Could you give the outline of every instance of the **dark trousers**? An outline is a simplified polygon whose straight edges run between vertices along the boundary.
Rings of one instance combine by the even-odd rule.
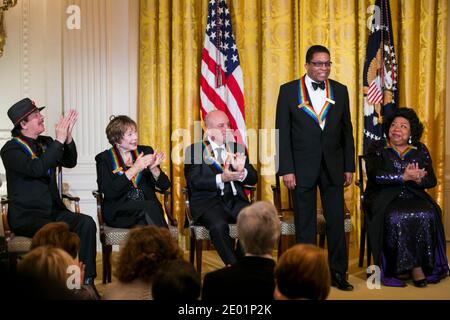
[[[344,221],[344,198],[343,185],[339,186],[333,185],[329,177],[326,167],[322,165],[319,178],[316,185],[309,187],[305,187],[297,186],[293,192],[294,212],[294,221],[296,232],[296,243],[303,243],[316,244],[317,226],[317,186],[319,187],[321,198],[323,211],[326,222],[326,234],[327,240],[329,265],[331,270],[343,274],[347,271],[348,265],[348,259],[346,251]]]
[[[96,224],[92,217],[84,214],[80,214],[69,211],[59,211],[53,214],[55,221],[62,221],[67,223],[71,231],[76,232],[80,239],[80,243],[79,260],[85,264],[85,277],[91,277],[95,278],[97,274],[96,271]]]
[[[15,234],[28,237],[33,237],[36,232],[43,226],[49,223],[62,221],[68,224],[70,230],[78,235],[80,239],[80,243],[79,260],[85,264],[85,277],[96,277],[96,225],[92,217],[84,214],[80,214],[65,210],[57,209],[59,210],[53,210],[51,219],[35,219],[33,225],[30,224],[13,230]]]
[[[242,257],[245,254],[238,243],[236,250],[234,247],[234,241],[229,234],[229,223],[235,223],[238,215],[241,209],[249,205],[249,203],[234,195],[233,199],[227,199],[227,202],[223,199],[209,210],[200,216],[197,221],[200,224],[204,225],[209,231],[211,240],[223,262],[227,265],[236,263],[238,259]]]

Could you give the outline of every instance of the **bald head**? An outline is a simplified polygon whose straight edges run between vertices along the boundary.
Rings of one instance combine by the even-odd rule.
[[[204,122],[205,120],[205,125],[207,129],[211,128],[215,128],[217,126],[215,126],[217,122],[228,122],[229,125],[228,115],[227,117],[226,113],[220,110],[215,110],[210,112],[205,116]]]
[[[207,132],[206,132],[209,138],[219,145],[222,145],[226,140],[227,132],[230,128],[230,124],[227,114],[220,110],[215,110],[208,113],[205,117],[204,121]]]

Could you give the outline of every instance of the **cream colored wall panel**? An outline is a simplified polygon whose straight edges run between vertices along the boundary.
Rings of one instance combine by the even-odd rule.
[[[48,106],[43,113],[46,117],[46,134],[54,136],[54,125],[61,113],[73,108],[79,111],[80,116],[74,131],[74,136],[79,152],[78,164],[74,169],[64,169],[64,183],[70,192],[81,197],[81,211],[92,216],[97,220],[95,202],[90,190],[97,188],[94,155],[109,147],[105,134],[105,128],[111,114],[127,114],[136,120],[138,65],[139,8],[139,0],[20,0],[17,5],[4,14],[8,36],[4,55],[0,59],[0,112],[4,116],[12,103],[26,96],[34,98],[38,104]],[[79,5],[81,16],[81,25],[79,30],[70,30],[66,28],[66,21],[69,15],[65,12],[69,5]],[[11,124],[7,117],[3,116],[0,119],[0,148],[10,137]],[[0,187],[0,194],[6,193],[6,184]],[[0,174],[4,172],[3,165],[0,161]]]
[[[105,129],[111,114],[127,114],[134,118],[136,113],[138,35],[134,35],[131,44],[129,30],[138,31],[138,20],[129,21],[130,2],[119,0],[80,0],[76,1],[66,1],[66,5],[75,4],[81,8],[81,30],[69,30],[64,28],[62,34],[63,50],[63,97],[65,110],[76,108],[80,114],[79,121],[74,132],[74,138],[77,144],[79,156],[77,166],[72,169],[64,169],[64,180],[70,191],[81,198],[81,211],[95,217],[96,215],[96,203],[90,191],[97,188],[96,178],[95,155],[109,147],[105,134]],[[138,10],[138,2],[134,0],[134,10]],[[130,56],[136,57],[130,65]],[[133,13],[138,17],[138,12]],[[134,98],[134,104],[130,103]]]
[[[77,143],[80,163],[93,163],[93,157],[98,150],[106,144],[101,126],[106,118],[108,112],[107,97],[108,72],[107,65],[106,12],[107,0],[83,0],[81,1],[66,1],[67,5],[72,4],[79,4],[81,11],[81,28],[77,30],[69,30],[64,27],[63,36],[63,66],[64,84],[63,88],[64,98],[64,107],[66,111],[71,108],[78,109],[80,116],[74,134],[74,138]]]
[[[53,43],[49,47],[48,40],[55,38],[55,30],[54,21],[49,17],[56,16],[48,13],[47,8],[53,9],[59,7],[59,2],[55,2],[53,6],[48,6],[47,2],[52,0],[21,0],[15,7],[8,10],[5,15],[6,19],[5,23],[7,32],[7,44],[5,48],[5,54],[0,59],[0,111],[2,115],[0,123],[0,148],[10,137],[10,130],[12,125],[6,114],[10,106],[15,102],[25,97],[29,97],[36,101],[38,105],[44,105],[48,107],[42,112],[46,117],[46,134],[53,135],[52,129],[57,113],[61,111],[61,90],[60,86],[55,87],[52,83],[61,81],[60,71],[53,72],[52,68],[56,66],[60,68],[61,54],[57,44]],[[2,194],[6,193],[6,186],[4,183],[0,190]],[[0,162],[0,173],[4,173],[3,163]],[[50,57],[51,65],[47,62]],[[55,14],[59,17],[59,11]],[[49,57],[49,53],[54,55]]]

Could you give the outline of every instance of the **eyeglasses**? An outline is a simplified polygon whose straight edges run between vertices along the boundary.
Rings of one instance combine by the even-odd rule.
[[[315,67],[327,67],[327,68],[331,67],[332,63],[331,61],[322,62],[320,61],[312,61],[308,62],[311,64]]]

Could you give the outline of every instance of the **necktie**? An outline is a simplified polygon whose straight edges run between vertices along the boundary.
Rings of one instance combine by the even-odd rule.
[[[316,90],[318,89],[316,88],[319,88],[323,90],[325,89],[325,84],[322,80],[322,82],[312,82],[313,89]]]
[[[234,196],[230,182],[225,182],[224,185],[223,194],[222,198],[225,203],[226,207],[232,208],[233,206],[233,202]],[[218,147],[217,149],[216,147],[217,156],[217,160],[220,164],[224,165],[224,153],[223,155],[224,148]]]
[[[220,164],[224,164],[223,155],[223,151],[224,149],[220,147],[218,148],[216,148],[217,155],[217,159]]]

